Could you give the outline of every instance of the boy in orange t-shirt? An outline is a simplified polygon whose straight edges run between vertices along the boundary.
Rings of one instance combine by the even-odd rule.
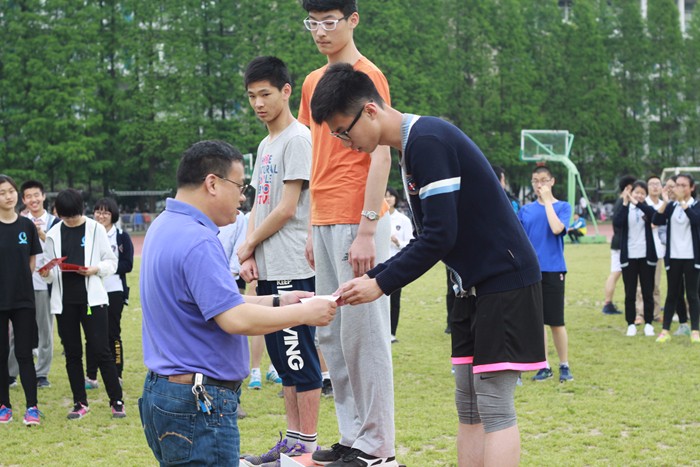
[[[316,271],[316,292],[321,295],[333,294],[343,282],[362,275],[377,264],[389,258],[390,222],[384,197],[391,164],[390,149],[386,146],[379,147],[371,154],[344,147],[342,134],[333,136],[328,126],[315,124],[311,118],[310,103],[313,92],[328,65],[335,63],[349,63],[370,76],[383,99],[389,102],[389,92],[387,80],[376,66],[360,54],[353,41],[353,32],[359,23],[356,0],[303,0],[303,6],[309,16],[304,22],[319,50],[329,60],[327,65],[310,73],[304,81],[298,121],[310,127],[312,139],[311,212],[311,232],[306,249],[307,258]],[[338,313],[330,326],[318,329],[320,346],[327,363],[333,385],[340,440],[329,450],[315,451],[313,460],[333,467],[370,465],[396,467],[392,362],[391,357],[389,304],[387,296],[374,302],[347,308],[346,313]],[[369,116],[362,112],[355,117],[355,122]]]

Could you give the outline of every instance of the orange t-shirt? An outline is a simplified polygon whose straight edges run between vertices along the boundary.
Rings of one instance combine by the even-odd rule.
[[[310,183],[311,203],[311,225],[359,224],[364,203],[365,187],[371,160],[368,153],[360,152],[344,147],[341,141],[330,134],[330,129],[325,122],[321,125],[316,124],[311,117],[310,102],[315,88],[328,67],[327,65],[308,74],[303,84],[298,120],[303,124],[310,127],[312,139],[312,170]],[[365,57],[361,57],[353,66],[356,70],[364,72],[371,78],[384,101],[390,106],[390,97],[388,83],[381,71]],[[384,200],[380,214],[384,214],[389,208]]]

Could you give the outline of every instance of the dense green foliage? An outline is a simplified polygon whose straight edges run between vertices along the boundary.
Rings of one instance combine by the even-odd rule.
[[[190,143],[207,138],[227,139],[245,153],[254,151],[265,130],[250,110],[242,83],[242,69],[257,55],[277,55],[288,63],[297,84],[291,106],[298,107],[299,86],[308,72],[326,63],[300,21],[306,16],[298,1],[92,0],[6,0],[0,9],[0,170],[18,178],[39,177],[53,190],[73,185],[99,195],[112,189],[160,189],[172,187],[178,156]],[[412,0],[359,1],[361,23],[355,36],[359,49],[385,72],[391,86],[393,104],[402,111],[441,116],[457,124],[477,142],[492,162],[505,166],[516,185],[527,180],[527,167],[518,159],[521,128],[567,129],[576,135],[572,155],[587,186],[610,187],[616,177],[627,172],[643,176],[667,166],[685,165],[697,160],[700,147],[700,15],[695,15],[686,37],[681,34],[675,0],[649,2],[648,20],[642,19],[638,0],[577,2],[566,17],[555,0]]]

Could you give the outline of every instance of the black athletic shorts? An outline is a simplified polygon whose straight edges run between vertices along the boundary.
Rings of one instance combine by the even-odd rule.
[[[509,291],[480,295],[477,288],[475,296],[456,299],[453,311],[452,332],[452,364],[473,364],[474,374],[480,373],[507,370],[528,371],[537,370],[546,366],[543,325],[541,284],[538,282],[529,286]]]
[[[542,272],[542,294],[543,308],[544,324],[551,326],[565,326],[564,313],[565,289],[565,272]]]

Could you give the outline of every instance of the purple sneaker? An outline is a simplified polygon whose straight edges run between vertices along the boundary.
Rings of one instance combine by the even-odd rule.
[[[280,432],[280,441],[267,452],[259,456],[253,455],[246,455],[241,460],[246,465],[254,467],[279,460],[282,453],[287,454],[292,449],[287,444],[287,439],[282,437]]]

